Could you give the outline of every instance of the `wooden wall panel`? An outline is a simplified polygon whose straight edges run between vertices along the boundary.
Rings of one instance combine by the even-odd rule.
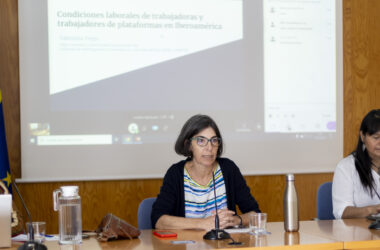
[[[380,48],[380,18],[379,14],[380,8],[380,1],[366,0],[344,0],[343,4],[344,8],[343,12],[344,40],[344,142],[344,151],[346,155],[352,151],[357,143],[361,120],[370,109],[380,109]]]
[[[266,176],[245,176],[247,183],[251,189],[252,195],[256,198],[259,203],[261,211],[268,213],[268,221],[283,221],[283,195],[286,183],[284,175],[270,175]],[[300,218],[303,220],[309,220],[316,217],[316,195],[319,185],[325,182],[332,181],[333,173],[323,173],[319,174],[295,174],[295,182],[300,204]]]
[[[62,183],[58,182],[50,183],[32,183],[19,185],[25,200],[35,220],[49,221],[46,228],[50,232],[56,232],[58,229],[58,216],[57,212],[53,211],[53,203],[52,192],[56,189],[63,185],[78,185],[82,201],[83,225],[84,229],[94,230],[100,222],[101,218],[107,213],[112,213],[120,217],[125,219],[132,224],[137,226],[137,209],[139,204],[144,198],[149,197],[157,196],[161,184],[161,180],[157,179],[155,180],[101,181],[75,182],[68,182]]]
[[[49,232],[56,232],[58,229],[58,220],[57,213],[53,211],[52,192],[62,185],[78,185],[82,199],[83,221],[83,225],[84,229],[95,229],[99,223],[101,218],[107,213],[112,213],[125,219],[132,224],[137,226],[137,209],[139,204],[144,198],[156,196],[159,192],[162,181],[161,179],[151,179],[147,180],[137,180],[70,182],[61,183],[57,182],[51,183],[36,183],[20,184],[20,190],[35,220],[49,221],[47,227]],[[253,195],[259,203],[261,210],[268,213],[268,221],[283,221],[282,213],[283,195],[285,187],[285,177],[282,175],[269,175],[267,176],[245,176],[246,180],[251,189]],[[315,218],[316,214],[316,194],[318,186],[324,182],[332,180],[332,173],[327,174],[298,174],[295,176],[296,180],[296,186],[299,197],[300,207],[300,218],[303,220],[309,220]]]
[[[355,146],[360,122],[364,114],[374,108],[380,108],[380,53],[380,15],[380,1],[370,0],[343,0],[344,31],[344,123],[344,152],[346,156]],[[20,189],[31,212],[34,220],[48,221],[47,228],[48,233],[56,233],[58,229],[58,221],[57,214],[53,210],[52,191],[62,185],[74,184],[79,186],[82,198],[83,218],[83,228],[88,229],[95,229],[101,218],[106,212],[111,212],[127,220],[132,224],[137,225],[137,211],[138,205],[142,199],[157,195],[162,180],[158,179],[148,180],[98,181],[64,183],[60,182],[20,184]],[[20,116],[17,17],[17,0],[0,0],[0,88],[3,93],[3,105],[6,123],[6,132],[12,173],[14,177],[20,177],[21,170],[20,137]],[[282,199],[285,182],[284,175],[271,175],[269,176],[245,176],[253,194],[258,201],[262,210],[269,213],[269,221],[282,221]],[[316,192],[319,185],[324,182],[332,180],[332,173],[323,173],[319,174],[296,174],[296,183],[300,204],[300,218],[305,221],[316,217]]]
[[[20,176],[21,172],[20,165],[21,165],[20,126],[20,110],[19,87],[19,63],[18,40],[18,27],[17,4],[17,0],[1,0],[0,3],[0,89],[2,92],[2,98],[7,142],[9,158],[12,172],[14,176]]]

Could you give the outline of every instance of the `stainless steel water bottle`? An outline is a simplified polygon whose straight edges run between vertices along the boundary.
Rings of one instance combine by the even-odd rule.
[[[78,186],[62,186],[61,188],[56,190],[53,192],[54,206],[54,210],[59,212],[59,244],[67,244],[74,245],[82,243],[82,228],[81,205],[81,199],[78,193]]]
[[[298,199],[296,189],[294,183],[294,175],[292,174],[287,174],[286,177],[286,186],[284,194],[283,202],[284,220],[284,227],[285,231],[290,232],[294,232],[299,230],[299,222],[298,203]]]
[[[284,245],[288,245],[290,246],[295,245],[299,245],[300,243],[300,239],[299,232],[284,232]]]

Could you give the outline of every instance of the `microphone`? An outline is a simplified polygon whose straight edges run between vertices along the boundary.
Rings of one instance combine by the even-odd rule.
[[[220,223],[219,225],[218,207],[217,209],[216,192],[215,182],[214,171],[212,176],[213,178],[213,180],[214,198],[216,214],[215,215],[215,229],[213,229],[207,232],[203,237],[203,239],[212,240],[217,240],[232,239],[230,235],[225,231],[223,229],[219,229]]]
[[[13,185],[15,189],[28,216],[29,222],[28,229],[29,241],[26,241],[23,245],[18,248],[18,250],[30,250],[34,249],[39,250],[47,250],[47,248],[45,245],[34,240],[34,230],[33,228],[31,216],[23,199],[17,187],[15,182],[12,182],[12,186]]]

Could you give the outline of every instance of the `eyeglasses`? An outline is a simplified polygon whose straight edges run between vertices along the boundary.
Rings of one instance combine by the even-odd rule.
[[[202,136],[196,136],[198,137],[193,137],[189,140],[196,140],[197,145],[201,146],[202,147],[207,146],[208,142],[210,142],[212,146],[216,146],[214,147],[220,146],[222,139],[216,136],[209,139]]]

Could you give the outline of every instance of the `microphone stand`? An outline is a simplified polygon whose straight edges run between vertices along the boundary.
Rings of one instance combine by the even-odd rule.
[[[215,229],[213,229],[207,232],[203,237],[203,239],[212,240],[218,240],[231,239],[231,236],[227,232],[222,229],[219,228],[220,222],[219,224],[218,207],[217,209],[216,192],[215,181],[214,172],[213,174],[213,185],[215,208],[216,212],[215,217]]]
[[[45,245],[34,240],[34,230],[33,228],[31,216],[21,195],[19,191],[17,186],[16,186],[15,182],[12,182],[13,185],[20,199],[23,206],[27,213],[29,221],[28,230],[29,240],[24,243],[23,245],[18,248],[18,250],[30,250],[34,249],[39,250],[47,250],[47,248]]]

